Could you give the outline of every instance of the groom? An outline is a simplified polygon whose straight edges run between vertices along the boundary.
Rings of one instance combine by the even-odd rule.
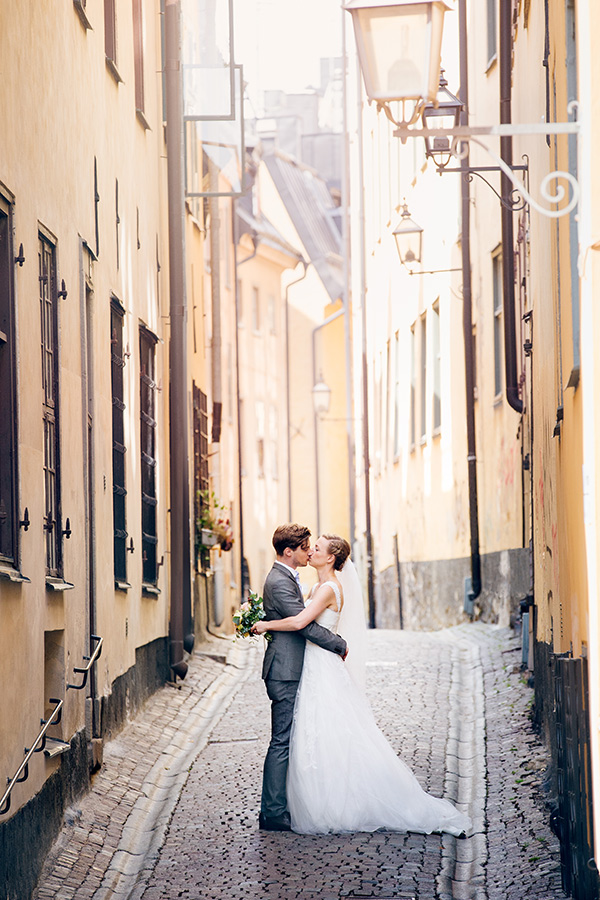
[[[300,631],[291,632],[272,632],[272,640],[267,643],[262,673],[271,705],[271,740],[264,764],[261,806],[259,825],[261,829],[275,831],[290,831],[290,818],[287,810],[286,779],[288,766],[290,733],[296,696],[302,671],[306,639],[345,658],[347,654],[347,643],[339,636],[313,622]],[[272,541],[276,554],[276,561],[266,579],[263,592],[265,620],[281,619],[297,615],[305,608],[297,569],[306,565],[309,558],[310,529],[296,524],[278,526],[273,535]]]

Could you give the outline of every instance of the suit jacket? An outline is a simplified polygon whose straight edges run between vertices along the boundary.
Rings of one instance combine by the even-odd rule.
[[[310,622],[303,630],[286,632],[281,631],[271,632],[272,640],[268,642],[263,664],[262,678],[286,681],[296,681],[300,679],[304,659],[305,643],[307,639],[323,648],[337,653],[343,656],[346,650],[346,643],[344,639],[314,622]],[[275,564],[268,575],[264,584],[263,599],[266,620],[281,619],[296,615],[305,609],[301,590],[291,572],[279,565]]]

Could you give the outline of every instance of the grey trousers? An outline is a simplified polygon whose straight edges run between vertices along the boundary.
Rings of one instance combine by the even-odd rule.
[[[261,805],[261,813],[268,818],[280,818],[287,813],[286,783],[289,755],[289,744],[295,701],[300,681],[283,681],[267,679],[265,685],[271,704],[271,740],[264,763]]]

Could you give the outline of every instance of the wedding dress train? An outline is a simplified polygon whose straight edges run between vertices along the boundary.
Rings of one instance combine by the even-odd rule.
[[[458,835],[471,828],[471,820],[448,801],[434,797],[423,790],[412,772],[396,754],[376,724],[369,702],[351,677],[342,658],[307,641],[302,675],[296,701],[291,735],[287,790],[292,830],[299,833],[312,834],[350,832],[372,832],[380,829],[426,833],[443,831]],[[319,624],[333,631],[337,629],[340,613],[328,607],[315,619]],[[340,607],[339,590],[334,582],[329,582],[334,589]]]

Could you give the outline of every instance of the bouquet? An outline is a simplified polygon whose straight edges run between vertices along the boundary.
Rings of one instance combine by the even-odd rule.
[[[254,637],[251,632],[252,626],[257,622],[265,618],[265,614],[263,606],[263,599],[256,593],[250,590],[248,600],[242,604],[239,610],[235,612],[232,618],[236,633],[236,637]],[[263,635],[267,641],[272,640],[272,635],[267,632]]]

